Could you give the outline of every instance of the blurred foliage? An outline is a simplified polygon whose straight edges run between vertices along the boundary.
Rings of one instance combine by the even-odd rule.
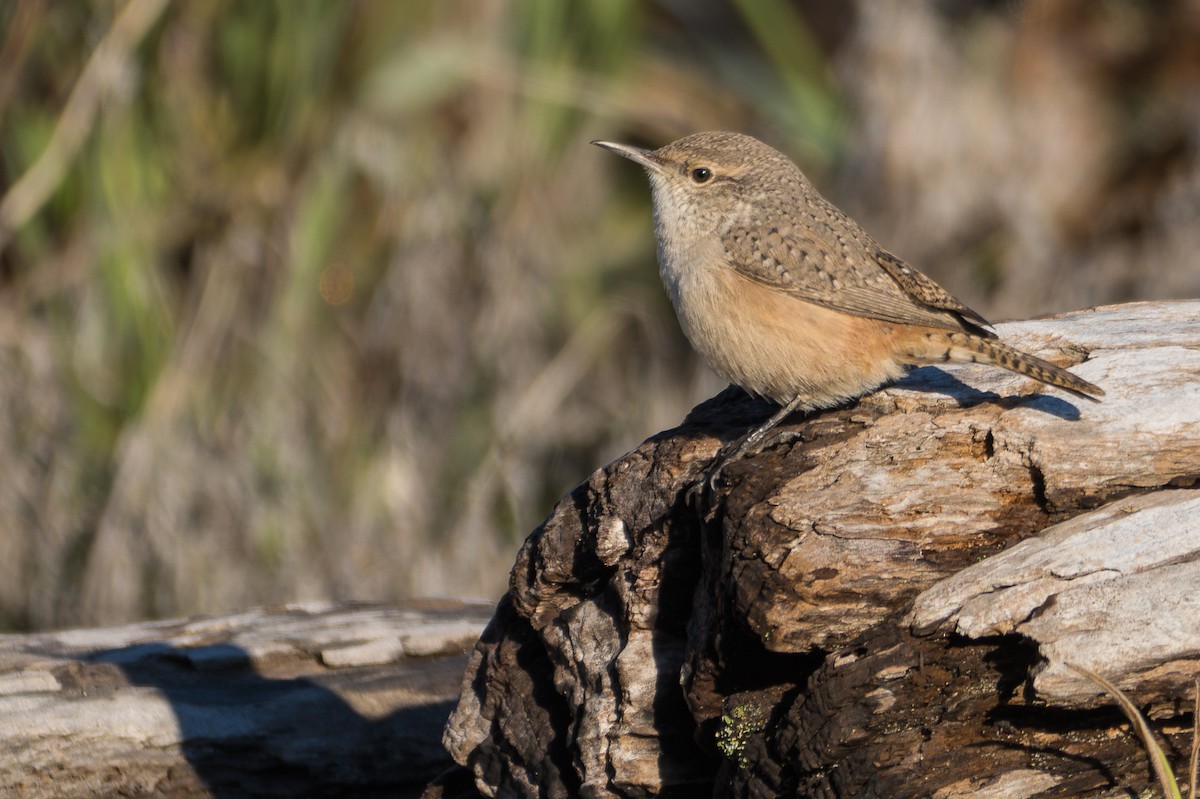
[[[586,145],[597,136],[656,146],[695,129],[738,128],[794,153],[809,173],[873,232],[985,311],[1028,314],[1106,300],[1197,293],[1198,22],[1194,3],[871,3],[560,0],[341,0],[64,2],[0,0],[0,463],[0,627],[39,628],[323,597],[377,599],[416,594],[494,595],[502,590],[515,547],[558,495],[719,388],[682,341],[656,277],[646,183],[634,168]]]

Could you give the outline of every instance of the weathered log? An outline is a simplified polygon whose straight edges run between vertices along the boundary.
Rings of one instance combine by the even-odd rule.
[[[426,796],[629,796],[656,795],[957,797],[1114,796],[1145,788],[1151,779],[1145,754],[1099,691],[1065,666],[1070,662],[1109,675],[1157,718],[1173,760],[1188,749],[1192,681],[1200,667],[1194,564],[1200,557],[1195,485],[1200,481],[1200,302],[1118,305],[1052,319],[1000,325],[1001,334],[1021,347],[1070,367],[1109,392],[1100,405],[1074,399],[999,370],[976,367],[927,368],[848,407],[796,420],[770,448],[726,467],[712,492],[700,489],[720,448],[771,411],[733,388],[697,408],[680,427],[654,437],[565,496],[525,544],[512,572],[510,589],[473,654],[444,741],[460,767],[430,788]]]
[[[113,628],[0,637],[0,795],[32,799],[113,796],[229,799],[248,796],[397,797],[418,795],[427,782],[451,764],[437,738],[456,697],[466,651],[484,626],[493,606],[452,602],[417,602],[386,606],[311,604],[249,611],[230,616],[146,623]]]

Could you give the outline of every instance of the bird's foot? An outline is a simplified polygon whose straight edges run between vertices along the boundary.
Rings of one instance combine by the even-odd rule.
[[[799,435],[785,431],[782,435],[772,437],[768,440],[768,435],[781,422],[801,406],[802,398],[797,398],[781,408],[762,424],[745,435],[728,447],[724,447],[717,453],[712,466],[702,479],[696,483],[688,490],[685,499],[700,511],[702,516],[707,516],[709,503],[704,500],[716,495],[723,471],[730,465],[748,456],[753,456],[785,439],[792,440]]]
[[[785,430],[768,437],[766,429],[756,429],[733,443],[720,449],[714,458],[711,466],[702,479],[695,482],[686,492],[685,499],[704,514],[709,504],[706,500],[717,495],[724,471],[728,467],[746,458],[756,456],[777,446],[790,444],[803,439],[803,435],[799,431]]]

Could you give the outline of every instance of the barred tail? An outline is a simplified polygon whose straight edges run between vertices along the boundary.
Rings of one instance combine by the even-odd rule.
[[[1101,388],[1049,362],[1014,348],[996,339],[989,339],[966,333],[938,333],[925,333],[910,346],[905,348],[905,353],[920,363],[953,362],[975,362],[995,365],[1057,387],[1089,400],[1098,401],[1105,393]]]

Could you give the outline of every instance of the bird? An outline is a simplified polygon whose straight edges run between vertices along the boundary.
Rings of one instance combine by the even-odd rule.
[[[1052,363],[1005,344],[984,318],[925,275],[879,245],[856,222],[820,195],[798,166],[783,153],[747,134],[718,131],[692,134],[654,150],[603,140],[590,142],[641,165],[650,179],[659,271],[686,338],[713,371],[750,394],[772,400],[780,410],[740,441],[733,452],[745,454],[790,414],[835,407],[876,390],[923,364],[974,362],[998,366],[1096,402],[1104,390]]]

